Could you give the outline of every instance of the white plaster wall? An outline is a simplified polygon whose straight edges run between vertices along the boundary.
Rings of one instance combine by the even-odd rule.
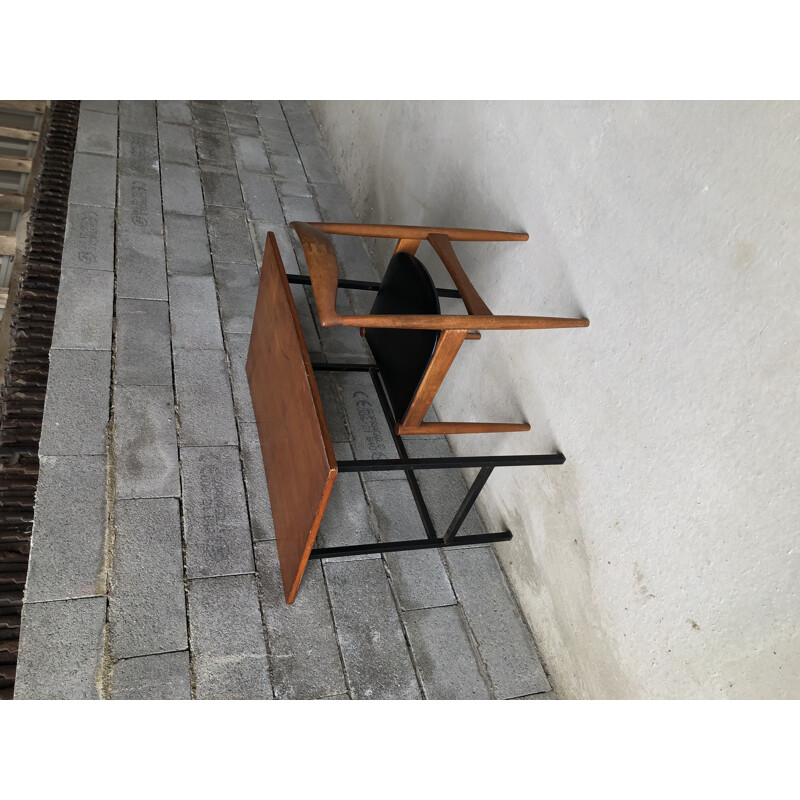
[[[565,466],[495,471],[484,493],[483,515],[495,526],[510,525],[515,540],[497,548],[539,644],[551,680],[563,697],[600,698],[800,698],[800,646],[797,633],[798,533],[800,518],[800,254],[800,104],[752,103],[319,102],[310,104],[361,221],[527,230],[528,244],[455,245],[468,273],[494,313],[589,316],[588,329],[495,333],[465,345],[435,403],[442,420],[530,420],[530,434],[450,437],[457,453],[564,451]],[[436,262],[431,250],[418,253],[429,266]]]

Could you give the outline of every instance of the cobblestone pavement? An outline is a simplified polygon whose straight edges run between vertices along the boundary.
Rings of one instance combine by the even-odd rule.
[[[41,468],[16,687],[16,698],[551,698],[530,634],[491,546],[400,553],[310,563],[293,606],[284,603],[265,479],[244,367],[266,232],[275,232],[288,271],[305,271],[301,250],[287,224],[290,220],[356,221],[306,104],[293,101],[95,101],[82,104],[40,453]],[[403,475],[373,474],[339,476],[320,531],[319,542],[327,546],[422,535],[421,525]],[[368,458],[378,449],[392,455],[392,443],[367,375],[320,376],[320,388],[338,457]],[[358,331],[316,327],[309,290],[295,285],[294,294],[312,357],[369,359]],[[451,517],[467,489],[459,474],[423,472],[418,476],[438,526]],[[345,277],[374,280],[377,274],[362,241],[337,241]],[[448,454],[444,437],[408,440],[410,455]],[[464,531],[484,530],[474,509]],[[342,292],[343,308],[355,299]]]

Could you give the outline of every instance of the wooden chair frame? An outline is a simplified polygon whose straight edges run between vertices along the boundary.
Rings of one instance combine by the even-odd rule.
[[[322,328],[340,326],[366,328],[420,329],[441,331],[436,348],[404,418],[395,424],[395,433],[403,435],[507,432],[531,430],[528,423],[456,422],[423,422],[424,417],[465,339],[480,339],[480,330],[512,330],[587,327],[589,319],[533,316],[513,316],[493,314],[470,281],[455,253],[451,242],[528,241],[528,234],[488,230],[368,224],[291,222],[303,249]],[[328,234],[398,239],[394,253],[404,252],[413,255],[422,241],[428,240],[449,273],[467,310],[467,314],[451,315],[421,314],[378,315],[340,314],[336,309],[337,290],[340,286],[338,261]]]

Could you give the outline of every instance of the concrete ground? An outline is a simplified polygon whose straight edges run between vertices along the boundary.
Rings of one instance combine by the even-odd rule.
[[[293,606],[284,604],[264,473],[244,369],[261,256],[267,231],[275,232],[288,271],[305,271],[301,252],[286,223],[295,220],[355,221],[305,102],[94,101],[82,103],[40,454],[41,467],[16,684],[16,698],[187,698],[403,699],[552,697],[531,636],[491,546],[410,552],[310,563]],[[424,535],[403,475],[385,473],[339,476],[320,531],[319,544],[335,545]],[[393,456],[392,441],[367,376],[326,374],[318,381],[339,458]],[[316,359],[369,359],[356,330],[318,329],[309,292],[293,287],[309,350]],[[459,473],[418,475],[438,528],[443,530],[467,490]],[[377,273],[359,239],[336,241],[345,277],[374,280]],[[450,452],[442,436],[408,439],[411,456]],[[372,298],[344,292],[340,302],[367,311]],[[485,530],[474,510],[464,532]]]

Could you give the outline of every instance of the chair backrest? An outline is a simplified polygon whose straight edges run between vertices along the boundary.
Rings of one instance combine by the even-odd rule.
[[[436,347],[440,331],[367,328],[365,337],[379,369],[396,421],[402,421],[414,397]],[[402,314],[441,314],[438,295],[432,279],[424,265],[415,256],[402,252],[393,256],[387,268],[370,313],[383,315]]]

